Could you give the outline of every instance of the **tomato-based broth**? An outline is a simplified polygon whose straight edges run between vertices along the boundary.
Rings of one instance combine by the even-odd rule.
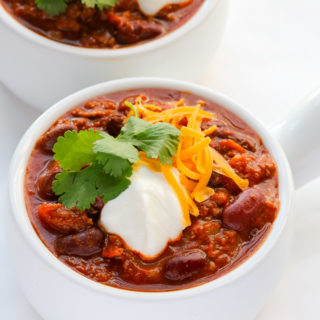
[[[74,270],[87,277],[103,284],[124,289],[140,291],[168,291],[192,287],[209,282],[228,273],[253,254],[266,238],[277,215],[280,206],[278,192],[278,176],[275,162],[256,132],[234,114],[213,102],[187,92],[159,89],[140,89],[113,93],[93,99],[73,108],[61,117],[39,138],[29,159],[25,177],[25,197],[28,213],[35,230],[42,241],[55,256]],[[214,115],[211,119],[204,119],[200,125],[203,131],[216,125],[216,129],[209,133],[210,147],[222,156],[238,176],[248,181],[248,186],[242,189],[229,177],[219,171],[212,171],[208,186],[214,192],[204,201],[195,201],[199,215],[191,215],[191,224],[185,228],[179,238],[169,242],[165,249],[156,257],[150,260],[130,248],[119,235],[110,233],[101,226],[100,215],[103,207],[109,205],[100,198],[87,210],[69,209],[59,202],[57,197],[52,190],[52,182],[62,170],[53,158],[53,148],[59,136],[70,130],[78,131],[92,129],[105,132],[114,137],[118,136],[132,112],[125,101],[135,104],[137,99],[141,105],[156,106],[155,112],[200,104],[202,109]],[[186,119],[182,116],[177,125],[180,130],[186,123]]]
[[[178,28],[188,21],[197,11],[205,0],[191,0],[180,3],[167,5],[153,16],[146,15],[140,8],[136,0],[118,0],[114,6],[107,9],[89,8],[79,0],[75,0],[69,1],[65,12],[55,15],[50,15],[37,7],[35,0],[0,0],[9,13],[25,26],[34,31],[52,40],[76,46],[90,48],[120,48],[142,43],[158,38],[167,34]]]

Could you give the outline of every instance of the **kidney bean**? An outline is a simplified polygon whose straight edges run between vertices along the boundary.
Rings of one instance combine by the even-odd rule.
[[[94,204],[93,203],[89,209],[87,209],[87,215],[95,222],[97,222],[100,218],[101,211],[105,205],[103,199],[101,198],[97,198]]]
[[[182,281],[186,279],[191,277],[199,272],[204,268],[206,261],[206,256],[205,252],[199,249],[193,249],[181,253],[168,260],[165,266],[165,276],[168,280],[175,281]]]
[[[56,251],[61,255],[73,255],[83,257],[87,257],[97,253],[101,252],[104,241],[105,235],[100,229],[94,227],[76,234],[64,236],[56,239],[55,244]]]
[[[75,125],[68,123],[61,123],[54,127],[45,134],[44,134],[40,140],[40,146],[42,150],[46,152],[51,153],[54,145],[56,143],[59,136],[63,136],[66,131],[71,130],[69,131],[76,130],[77,132],[77,128]]]
[[[60,233],[64,233],[66,234],[74,232],[78,232],[82,231],[93,224],[92,220],[89,218],[85,212],[74,209],[69,209],[65,207],[61,204],[53,203],[42,203],[38,208],[39,217],[41,221],[50,228]]]
[[[49,161],[46,167],[41,173],[37,181],[37,187],[39,195],[44,199],[48,200],[52,200],[56,198],[55,194],[52,190],[52,184],[54,180],[56,175],[61,172],[63,170],[59,167],[58,163],[53,160],[52,160],[50,161]]]
[[[232,229],[238,231],[243,231],[250,227],[253,219],[257,217],[264,204],[264,197],[263,193],[259,190],[254,188],[249,188],[238,195],[234,201],[223,210],[222,217],[223,224]]]
[[[117,137],[120,133],[122,127],[123,127],[126,117],[121,114],[111,114],[108,120],[107,127],[107,129],[108,133],[114,137]]]

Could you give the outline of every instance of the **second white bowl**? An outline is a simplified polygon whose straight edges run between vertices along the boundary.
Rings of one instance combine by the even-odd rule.
[[[159,39],[148,42],[144,44],[122,49],[91,49],[75,47],[50,40],[30,30],[18,22],[0,5],[0,28],[1,40],[0,81],[22,100],[35,107],[44,110],[63,97],[75,91],[98,82],[131,76],[148,76],[171,77],[184,80],[197,81],[201,76],[203,71],[212,58],[220,41],[227,15],[228,0],[205,0],[198,12],[185,24],[173,32]]]

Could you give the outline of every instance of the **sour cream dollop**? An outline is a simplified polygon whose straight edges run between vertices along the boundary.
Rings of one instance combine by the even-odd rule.
[[[141,10],[147,15],[154,15],[160,11],[163,7],[169,4],[173,4],[182,3],[186,2],[186,0],[138,0],[138,4],[139,4]]]
[[[109,233],[113,233],[120,236],[132,250],[136,251],[143,257],[147,259],[152,259],[161,253],[166,247],[169,241],[177,239],[184,228],[182,208],[174,190],[166,180],[162,173],[155,172],[144,166],[140,166],[134,172],[131,178],[131,184],[128,189],[123,192],[116,198],[105,205],[101,213],[100,223]]]

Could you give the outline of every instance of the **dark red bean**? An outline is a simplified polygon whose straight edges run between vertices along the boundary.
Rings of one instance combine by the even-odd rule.
[[[223,224],[229,228],[238,231],[244,231],[250,227],[253,219],[257,217],[261,210],[265,201],[263,193],[259,190],[254,188],[249,188],[238,195],[234,201],[223,210],[222,217]]]
[[[78,130],[76,126],[72,124],[68,124],[62,123],[63,124],[59,124],[50,130],[45,134],[43,135],[41,140],[40,141],[40,145],[42,150],[46,152],[52,153],[52,150],[55,143],[56,143],[59,136],[63,136],[66,131],[70,130],[70,131],[74,130]]]
[[[44,199],[47,200],[52,200],[56,198],[55,194],[52,190],[52,184],[55,179],[55,176],[62,171],[57,162],[53,160],[50,160],[46,167],[41,173],[37,181],[37,186],[39,195]]]
[[[86,211],[92,216],[99,216],[105,204],[102,198],[97,198],[94,204],[92,204],[90,208]]]
[[[108,120],[107,127],[107,129],[108,133],[113,136],[116,137],[120,134],[121,128],[123,127],[126,117],[121,114],[113,114],[111,115],[110,116]]]
[[[206,256],[205,252],[199,249],[192,249],[194,250],[189,250],[179,254],[168,260],[165,266],[165,276],[168,280],[175,281],[182,281],[191,277],[199,272],[204,268],[206,261]]]
[[[100,229],[96,228],[91,228],[76,234],[65,236],[56,239],[55,244],[56,251],[61,255],[73,255],[83,257],[88,257],[94,254],[101,252],[104,241],[105,235]]]

